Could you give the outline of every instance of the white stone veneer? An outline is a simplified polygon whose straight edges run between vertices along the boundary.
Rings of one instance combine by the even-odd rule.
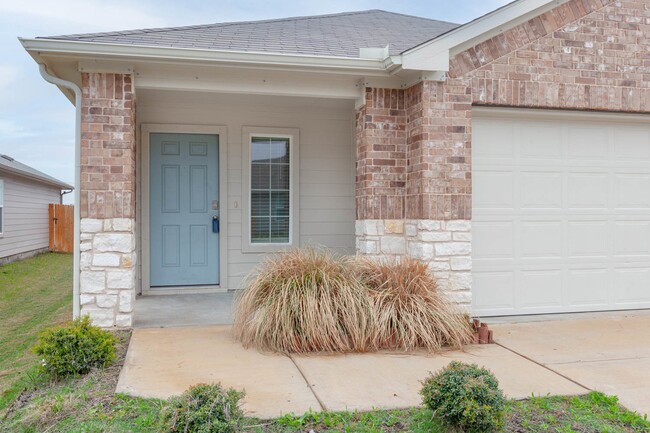
[[[132,326],[136,279],[135,226],[135,220],[128,218],[98,219],[85,218],[81,220],[80,293],[81,315],[89,315],[95,325],[106,328],[114,327],[127,328]]]
[[[445,291],[449,297],[469,312],[471,308],[472,269],[471,250],[471,222],[467,220],[440,221],[436,220],[357,220],[356,225],[356,253],[376,257],[398,257],[409,256],[427,262],[432,273],[437,277],[441,290]]]

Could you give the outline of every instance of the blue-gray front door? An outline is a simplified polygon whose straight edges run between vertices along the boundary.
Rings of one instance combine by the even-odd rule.
[[[219,203],[218,146],[218,135],[151,133],[150,138],[150,283],[152,287],[168,286],[219,285],[219,238],[218,227],[212,220],[218,216]]]

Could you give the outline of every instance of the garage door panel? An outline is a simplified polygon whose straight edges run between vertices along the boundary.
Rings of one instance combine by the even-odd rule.
[[[642,117],[617,117],[589,114],[543,113],[533,110],[484,110],[474,113],[473,146],[473,310],[480,315],[521,314],[642,308],[650,308],[650,123]]]
[[[640,127],[632,125],[625,125],[625,128],[612,129],[613,155],[614,159],[626,161],[645,161],[650,162],[650,133],[646,127]]]
[[[650,221],[616,221],[614,225],[614,256],[646,256],[650,257]]]
[[[520,224],[520,229],[517,236],[519,243],[520,257],[525,258],[557,258],[562,257],[562,223],[559,221],[522,221]]]
[[[474,184],[474,190],[478,189],[478,193],[475,192],[481,199],[476,202],[477,207],[489,209],[497,209],[501,208],[512,209],[514,205],[514,173],[507,171],[484,171],[478,170],[473,174]]]
[[[541,208],[550,209],[562,209],[562,204],[563,176],[561,172],[535,171],[524,171],[519,174],[517,183],[519,199],[523,209],[537,209]]]
[[[562,132],[553,127],[551,122],[532,123],[526,122],[520,123],[519,138],[520,145],[514,148],[519,148],[521,159],[561,159],[563,155],[561,138]]]
[[[605,308],[609,303],[609,269],[571,269],[567,271],[568,302],[571,306],[592,307],[598,307]]]
[[[614,295],[618,304],[636,304],[646,302],[650,302],[650,293],[648,289],[650,286],[650,268],[619,268],[614,271],[615,276],[614,280],[616,289]]]
[[[568,199],[567,208],[595,208],[606,209],[608,206],[608,196],[609,178],[608,174],[589,172],[569,172],[567,177]]]
[[[616,209],[635,209],[639,208],[650,209],[650,173],[619,173],[614,175],[615,194],[614,197],[615,202],[614,205]],[[648,193],[645,194],[639,194],[644,191]]]
[[[497,309],[500,311],[515,311],[515,291],[514,272],[500,272],[479,272],[474,274],[474,279],[473,284],[477,284],[486,289],[480,292],[476,292],[475,296],[475,301],[482,305],[487,309]]]
[[[591,127],[578,124],[568,131],[567,155],[570,160],[586,161],[607,161],[609,154],[609,141],[607,135],[603,135],[602,131],[595,129]]]
[[[520,309],[544,307],[546,308],[561,307],[563,303],[562,294],[562,272],[559,270],[529,270],[527,271],[521,271],[518,286],[519,290],[516,292]]]
[[[569,258],[582,257],[606,257],[608,253],[608,237],[606,234],[608,231],[608,221],[578,221],[574,220],[567,223],[567,254]]]
[[[473,249],[478,248],[479,250],[475,252],[475,255],[483,259],[510,258],[514,256],[514,223],[509,221],[485,221],[481,222],[477,221],[473,223],[472,237]]]

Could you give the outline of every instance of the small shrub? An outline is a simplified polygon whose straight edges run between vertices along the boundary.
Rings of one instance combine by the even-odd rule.
[[[89,316],[84,316],[73,321],[66,325],[49,328],[43,331],[38,338],[38,342],[33,349],[36,354],[42,357],[42,365],[44,370],[55,378],[87,373],[93,368],[100,368],[109,365],[114,359],[116,355],[116,337],[109,332],[92,325]]]
[[[245,394],[230,388],[225,390],[220,384],[200,384],[190,388],[180,396],[171,399],[162,414],[162,422],[167,431],[171,433],[229,433],[238,431],[244,415],[238,404]]]
[[[378,260],[359,258],[357,262],[357,270],[362,280],[369,289],[375,315],[374,346],[380,348],[403,350],[407,351],[422,348],[435,352],[443,347],[459,348],[471,342],[472,338],[469,318],[459,310],[457,306],[449,302],[438,289],[436,279],[429,271],[426,263],[415,259],[405,258],[398,260]]]
[[[432,410],[435,417],[439,418],[444,423],[470,433],[485,433],[499,431],[503,425],[503,421],[506,401],[495,376],[489,371],[474,364],[469,365],[454,361],[436,374],[431,376],[424,381],[421,393],[424,404]]]
[[[236,301],[234,329],[234,336],[247,347],[252,346],[258,349],[287,353],[322,352],[348,352],[369,350],[370,337],[374,329],[374,315],[367,289],[355,274],[352,258],[334,256],[331,252],[312,249],[297,249],[268,258],[247,280],[243,291]]]

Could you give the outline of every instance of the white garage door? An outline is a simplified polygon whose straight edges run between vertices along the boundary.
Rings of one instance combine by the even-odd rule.
[[[475,314],[483,316],[650,308],[650,118],[636,115],[613,115],[531,110],[475,109],[473,113],[473,305]]]

